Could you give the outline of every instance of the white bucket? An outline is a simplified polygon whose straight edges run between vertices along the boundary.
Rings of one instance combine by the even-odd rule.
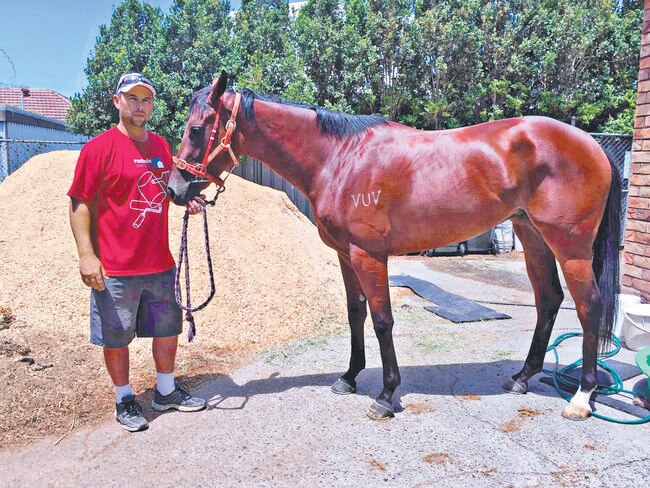
[[[639,295],[625,294],[618,294],[618,311],[616,319],[613,330],[613,334],[617,336],[622,342],[624,338],[623,333],[623,326],[625,317],[625,313],[630,307],[641,303],[641,299]]]
[[[642,348],[650,345],[650,304],[639,304],[628,306],[624,312],[623,335],[626,347],[631,350],[636,351]]]

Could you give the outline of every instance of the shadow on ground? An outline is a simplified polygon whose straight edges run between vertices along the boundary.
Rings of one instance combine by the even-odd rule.
[[[510,395],[501,388],[502,383],[521,368],[522,363],[518,361],[502,360],[497,362],[411,366],[400,367],[402,382],[392,399],[397,411],[401,411],[400,402],[401,396],[413,393],[436,396],[475,396]],[[296,376],[280,376],[280,372],[275,372],[265,378],[256,379],[239,385],[230,376],[210,375],[199,375],[191,378],[192,382],[203,384],[196,393],[208,401],[208,408],[229,410],[244,409],[249,399],[259,395],[275,395],[295,388],[314,387],[330,387],[339,377],[341,373],[308,374]],[[361,372],[357,379],[357,395],[363,395],[373,399],[379,394],[382,386],[382,368],[370,368]],[[549,388],[535,388],[535,393],[547,396],[557,396],[557,392]],[[531,388],[536,383],[531,380]],[[153,418],[158,415],[153,411]],[[232,402],[233,398],[239,401]]]

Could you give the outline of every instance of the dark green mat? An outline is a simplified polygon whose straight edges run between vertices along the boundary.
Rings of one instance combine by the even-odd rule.
[[[394,275],[389,277],[389,282],[390,286],[408,287],[420,296],[436,304],[436,306],[426,306],[425,309],[456,323],[469,322],[498,319],[511,319],[509,315],[497,312],[494,310],[476,303],[461,296],[450,293],[427,281],[418,279],[407,275]]]

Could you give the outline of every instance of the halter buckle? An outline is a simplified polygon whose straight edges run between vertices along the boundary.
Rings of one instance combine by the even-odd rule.
[[[177,157],[172,157],[173,161],[178,168],[184,170],[187,168],[187,164],[188,164],[185,160],[176,158]]]

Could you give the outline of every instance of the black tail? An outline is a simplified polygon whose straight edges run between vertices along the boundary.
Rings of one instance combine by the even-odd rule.
[[[622,187],[621,176],[616,165],[608,155],[612,171],[612,181],[607,202],[602,221],[600,225],[594,245],[593,269],[603,301],[603,317],[599,329],[599,343],[601,352],[610,346],[612,339],[612,332],[617,315],[618,303],[618,295],[620,291],[620,257],[622,217]]]

